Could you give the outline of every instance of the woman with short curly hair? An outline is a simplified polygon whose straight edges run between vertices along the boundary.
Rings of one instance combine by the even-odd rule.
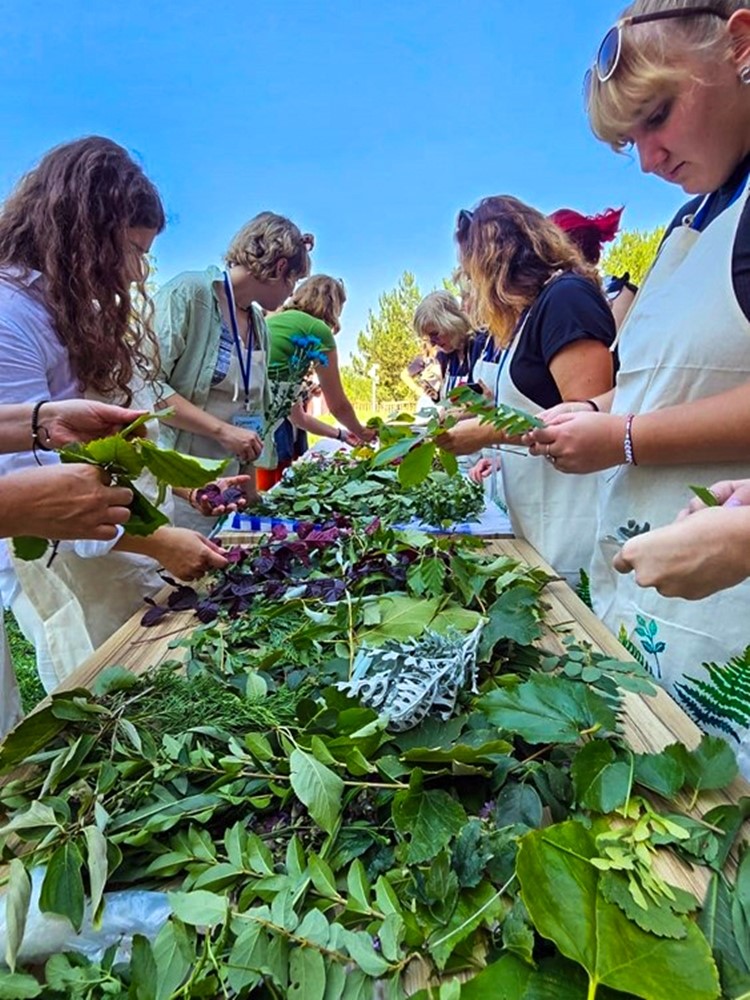
[[[615,336],[614,320],[601,290],[597,271],[553,221],[534,208],[510,196],[484,198],[473,211],[464,210],[458,216],[456,234],[461,268],[470,282],[473,319],[489,328],[500,353],[493,390],[495,403],[513,406],[536,414],[564,400],[586,400],[612,386],[612,363],[609,347]],[[595,483],[579,484],[576,491],[564,488],[551,468],[534,462],[514,449],[505,449],[501,459],[503,492],[515,533],[531,541],[557,571],[574,581],[590,561],[595,523],[587,495],[594,499]],[[509,443],[505,436],[474,420],[462,421],[445,434],[441,443],[457,454],[467,454],[487,445]]]
[[[245,224],[229,242],[223,270],[213,265],[202,271],[183,272],[162,286],[155,295],[155,322],[160,344],[163,398],[162,405],[176,409],[180,430],[164,429],[164,442],[187,454],[205,458],[232,458],[234,471],[256,461],[261,452],[269,394],[267,371],[269,352],[268,332],[263,312],[277,310],[293,291],[298,280],[309,274],[313,239],[287,218],[271,212],[262,212]],[[204,514],[188,502],[177,499],[176,521],[206,531]],[[246,488],[248,497],[255,495],[252,477]]]

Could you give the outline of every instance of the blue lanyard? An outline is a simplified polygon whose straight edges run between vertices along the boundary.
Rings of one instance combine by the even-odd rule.
[[[711,207],[716,196],[716,191],[706,198],[696,213],[690,225],[694,229],[700,231],[705,220],[710,211]],[[748,178],[746,174],[739,183],[730,200],[725,207],[724,211],[733,205],[739,198],[747,184]]]
[[[228,273],[224,271],[223,278],[234,342],[238,357],[238,361],[245,394],[245,408],[249,411],[252,358],[253,315],[250,311],[251,325],[248,340],[248,346],[245,354],[245,358],[243,362],[243,347],[238,328],[234,297],[230,279]]]

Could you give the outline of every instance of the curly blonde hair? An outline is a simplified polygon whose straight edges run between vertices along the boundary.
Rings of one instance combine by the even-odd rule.
[[[267,211],[257,215],[244,225],[233,237],[225,255],[227,266],[239,265],[245,267],[257,280],[266,281],[276,276],[276,268],[280,259],[288,260],[287,276],[295,281],[307,276],[310,271],[309,249],[313,240],[308,234],[303,234],[297,226],[286,217]]]
[[[343,281],[326,275],[314,275],[302,283],[284,304],[280,311],[299,310],[315,317],[326,323],[335,334],[340,331],[340,318],[346,299],[346,293]]]
[[[496,342],[503,347],[509,345],[523,311],[533,303],[549,279],[559,271],[572,271],[601,287],[596,267],[585,260],[581,252],[557,225],[544,214],[513,197],[504,195],[484,198],[472,212],[462,211],[458,216],[456,234],[462,268],[471,282],[473,318],[476,324],[488,326]]]
[[[623,151],[630,146],[628,134],[643,116],[644,110],[657,99],[668,99],[677,95],[678,89],[694,74],[679,58],[681,52],[708,61],[729,59],[731,52],[731,41],[727,29],[727,20],[739,9],[750,9],[750,0],[709,0],[701,5],[712,9],[716,15],[709,13],[623,26],[621,30],[621,50],[616,70],[610,79],[601,84],[594,69],[587,77],[588,90],[585,96],[588,116],[593,133],[617,151]],[[622,17],[696,6],[692,0],[636,0],[623,11]]]

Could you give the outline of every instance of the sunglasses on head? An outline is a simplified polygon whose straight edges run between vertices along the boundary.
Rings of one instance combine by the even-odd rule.
[[[463,208],[459,213],[457,219],[457,235],[461,237],[465,235],[470,227],[474,217],[474,212]]]
[[[695,6],[693,7],[671,8],[622,18],[606,33],[599,47],[593,68],[588,70],[584,78],[584,94],[587,98],[590,92],[594,72],[600,83],[605,83],[612,78],[619,64],[622,48],[622,32],[625,27],[646,23],[685,17],[715,15],[725,21],[729,20],[729,15],[720,12],[708,6]]]

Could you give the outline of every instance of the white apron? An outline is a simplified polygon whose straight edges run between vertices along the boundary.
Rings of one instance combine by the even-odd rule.
[[[47,692],[52,690],[144,604],[144,596],[153,596],[164,586],[156,562],[149,557],[111,550],[105,554],[84,557],[62,546],[48,568],[48,555],[32,562],[12,558],[22,592],[10,605],[25,633],[36,640],[40,662],[46,665],[40,676]],[[148,386],[135,393],[132,406],[137,409],[154,409],[154,394]],[[137,481],[138,488],[152,501],[156,500],[157,488],[152,476],[146,472]],[[161,509],[168,517],[173,513],[170,493]],[[158,432],[153,421],[146,425],[147,436],[154,438]],[[78,551],[86,551],[86,543],[77,542]]]
[[[258,416],[259,434],[263,436],[262,426],[267,388],[266,359],[268,355],[268,332],[265,322],[258,312],[254,311],[254,328],[261,341],[261,348],[251,351],[249,359],[246,352],[241,360],[236,349],[232,351],[229,367],[225,377],[210,389],[204,411],[222,421],[230,424],[237,413],[244,412]],[[179,526],[191,528],[207,535],[216,522],[216,518],[207,517],[180,497],[175,497],[174,523]],[[222,460],[228,457],[225,449],[215,439],[192,433],[189,438],[185,453],[197,457],[215,460]],[[240,463],[232,456],[223,476],[231,476],[240,473]],[[247,394],[243,383],[242,364],[250,361]]]
[[[493,391],[493,401],[496,406],[500,403],[499,395],[500,377],[508,355],[508,350],[496,349],[490,341],[479,359],[475,362],[472,372],[472,381],[483,383]],[[475,459],[486,458],[492,462],[492,472],[484,479],[485,505],[493,504],[507,511],[502,485],[500,450],[494,445],[481,450]]]
[[[750,581],[697,602],[661,597],[655,589],[639,589],[633,576],[614,573],[610,561],[624,538],[648,524],[652,529],[670,523],[692,497],[689,484],[708,485],[718,480],[746,478],[750,463],[746,461],[668,466],[623,466],[602,474],[599,504],[598,543],[592,566],[591,588],[595,611],[616,635],[622,629],[651,670],[701,728],[725,736],[739,751],[744,772],[750,777],[750,757],[742,746],[750,720],[750,706],[736,685],[723,686],[700,665],[705,662],[723,663],[750,644]],[[723,393],[750,380],[750,323],[739,306],[732,284],[733,241],[749,189],[746,181],[740,197],[701,232],[683,223],[667,239],[624,324],[619,349],[621,365],[611,412],[638,414]],[[635,454],[638,458],[637,419],[635,423]]]
[[[529,455],[525,449],[503,449],[501,465],[503,491],[508,512],[515,535],[530,542],[550,565],[574,587],[579,582],[581,569],[587,569],[591,561],[596,535],[596,505],[598,474],[571,476],[556,471],[553,464],[543,458]],[[507,352],[507,360],[500,375],[498,392],[499,402],[535,414],[542,412],[543,408],[523,394],[514,384],[511,377],[512,361],[524,334],[525,319]]]

